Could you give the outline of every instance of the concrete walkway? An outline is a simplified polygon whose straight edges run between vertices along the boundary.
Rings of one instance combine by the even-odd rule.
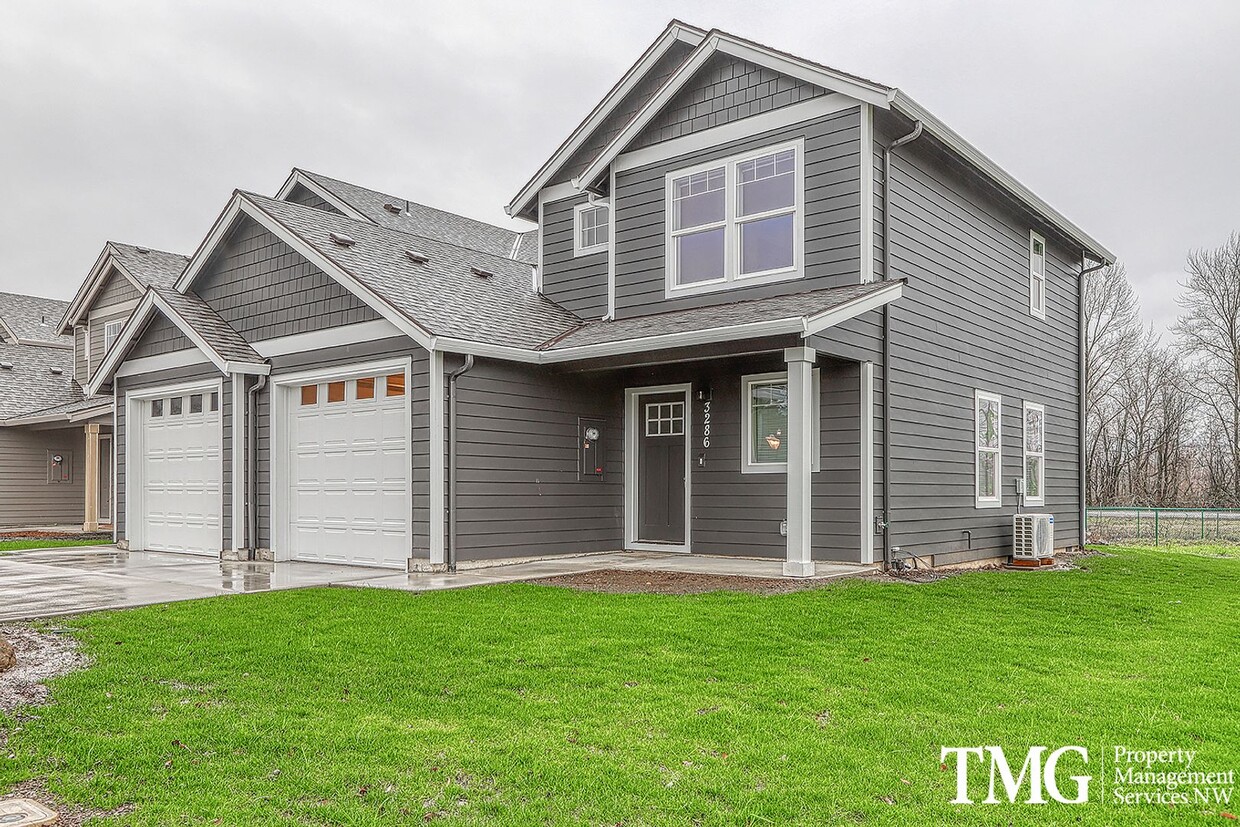
[[[651,570],[759,577],[780,577],[782,567],[780,561],[641,552],[619,552],[519,562],[464,570],[456,574],[410,574],[363,567],[302,562],[262,563],[223,562],[210,557],[158,552],[122,552],[110,547],[83,547],[23,551],[0,555],[0,622],[62,615],[224,595],[316,586],[351,586],[426,591],[502,583],[606,569]],[[874,567],[820,562],[815,580],[859,574]]]

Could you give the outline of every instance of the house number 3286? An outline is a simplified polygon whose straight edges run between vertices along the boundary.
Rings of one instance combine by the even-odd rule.
[[[706,400],[703,404],[703,420],[702,443],[703,448],[710,448],[711,426],[711,400]]]

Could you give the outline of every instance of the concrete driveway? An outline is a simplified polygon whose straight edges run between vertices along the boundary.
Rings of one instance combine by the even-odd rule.
[[[365,567],[302,562],[258,563],[224,562],[211,557],[159,552],[122,552],[109,546],[31,550],[0,554],[0,622],[70,614],[232,594],[320,586],[340,586],[381,588],[420,592],[488,585],[608,569],[664,571],[769,578],[781,577],[782,563],[778,560],[641,552],[612,552],[547,559],[518,560],[490,567],[465,569],[455,574],[409,573]],[[814,580],[846,577],[872,570],[873,566],[819,562]]]

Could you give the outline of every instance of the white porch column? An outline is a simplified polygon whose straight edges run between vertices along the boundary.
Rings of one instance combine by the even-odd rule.
[[[246,559],[245,550],[250,547],[245,536],[247,511],[246,498],[248,484],[247,451],[246,439],[248,435],[246,380],[245,375],[235,372],[231,377],[231,400],[232,404],[231,419],[232,448],[231,467],[231,547],[238,559]]]
[[[99,527],[98,514],[100,459],[100,446],[99,441],[100,427],[96,422],[84,425],[85,435],[84,492],[84,517],[83,530],[89,532],[97,531]]]
[[[813,434],[813,405],[818,403],[813,397],[813,370],[816,360],[816,350],[808,347],[797,347],[784,350],[788,380],[788,450],[787,473],[787,535],[786,558],[783,569],[785,577],[808,577],[813,575],[815,570],[811,555],[811,482]]]

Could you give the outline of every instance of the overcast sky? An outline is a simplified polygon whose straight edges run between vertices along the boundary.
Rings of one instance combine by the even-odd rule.
[[[451,2],[211,2],[7,0],[0,32],[0,152],[4,196],[0,201],[0,290],[69,298],[109,238],[191,254],[235,187],[273,194],[295,165],[496,223],[508,224],[501,208],[674,16],[706,28],[716,27],[903,89],[1119,255],[1140,293],[1146,318],[1163,328],[1172,321],[1186,251],[1219,244],[1240,225],[1240,48],[1240,3],[1233,0],[1146,3],[1043,0],[1034,3],[885,1],[774,3],[734,2]]]

